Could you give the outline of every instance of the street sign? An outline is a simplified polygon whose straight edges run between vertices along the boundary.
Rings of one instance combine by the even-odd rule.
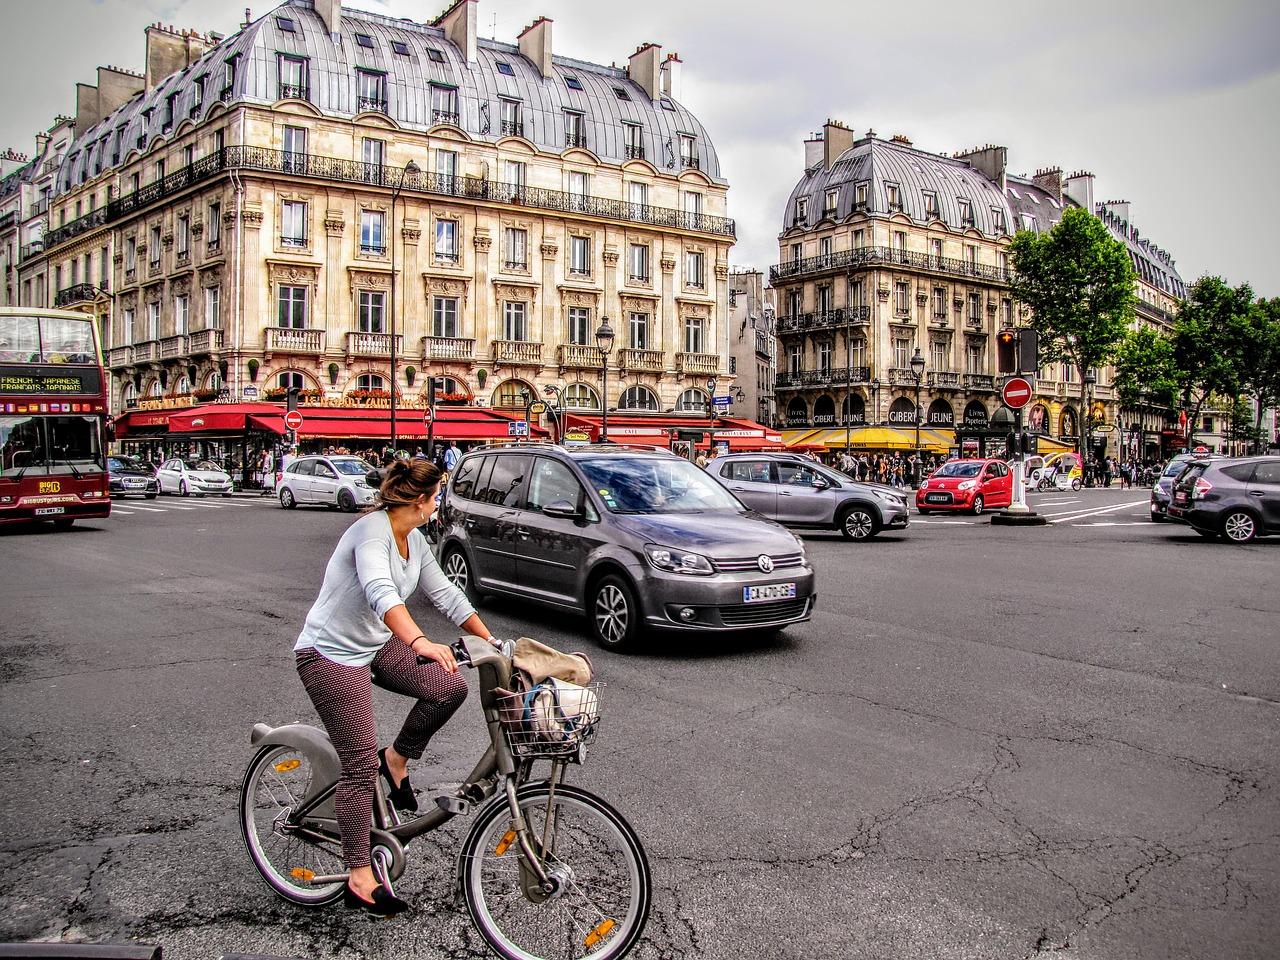
[[[429,424],[433,419],[433,411],[429,408],[424,412],[423,419],[424,424]]]
[[[533,401],[528,408],[528,414],[532,416],[539,416],[545,413],[547,409],[546,403],[542,401]]]
[[[246,386],[242,388],[242,397],[245,399],[254,399],[258,397],[259,392],[257,386]]]
[[[733,398],[730,396],[720,396],[716,397],[713,397],[713,404],[717,406],[727,406],[731,404]]]
[[[1015,376],[1008,379],[1002,389],[1002,399],[1005,405],[1015,410],[1025,407],[1031,400],[1033,396],[1033,389],[1031,383],[1024,377]]]
[[[284,418],[284,423],[287,428],[294,431],[298,430],[303,426],[304,418],[300,411],[294,410],[286,411]]]
[[[584,444],[590,442],[590,434],[584,430],[571,430],[566,432],[563,439],[566,444]]]
[[[522,420],[516,420],[508,422],[508,435],[511,437],[528,437],[528,421]]]

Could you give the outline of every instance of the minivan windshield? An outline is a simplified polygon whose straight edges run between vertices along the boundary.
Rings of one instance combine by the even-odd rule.
[[[688,513],[718,510],[740,512],[745,511],[743,505],[704,471],[685,459],[650,457],[623,457],[610,455],[576,460],[588,480],[611,512],[639,514]]]
[[[943,465],[933,473],[933,477],[954,477],[967,478],[976,477],[984,464],[980,461],[953,461]]]

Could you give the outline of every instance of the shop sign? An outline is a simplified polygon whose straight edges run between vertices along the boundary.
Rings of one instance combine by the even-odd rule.
[[[144,410],[163,410],[178,409],[196,406],[197,402],[194,396],[189,395],[139,400],[138,408]]]

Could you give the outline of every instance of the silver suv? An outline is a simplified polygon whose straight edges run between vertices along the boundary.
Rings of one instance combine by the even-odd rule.
[[[743,502],[764,516],[790,526],[801,528],[837,529],[848,539],[859,541],[868,539],[885,529],[905,529],[910,521],[905,493],[891,486],[857,481],[842,473],[793,454],[742,453],[718,456],[706,468]]]
[[[800,540],[783,527],[757,516],[691,462],[664,452],[610,445],[567,448],[532,444],[486,448],[466,454],[453,472],[442,505],[438,551],[445,574],[475,600],[488,593],[517,597],[587,615],[597,642],[609,650],[632,646],[644,628],[698,632],[774,629],[809,619],[814,603],[814,575]]]

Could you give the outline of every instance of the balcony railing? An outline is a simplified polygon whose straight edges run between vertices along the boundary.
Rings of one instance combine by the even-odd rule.
[[[20,247],[19,252],[19,263],[23,262],[32,257],[43,252],[45,248],[45,242],[40,240],[35,240]]]
[[[765,358],[772,356],[769,347],[769,339],[765,334],[757,332],[755,339],[755,349],[757,354]]]
[[[871,378],[869,366],[856,366],[850,367],[839,366],[835,367],[802,369],[798,371],[780,371],[775,378],[775,388],[781,389],[839,385],[852,385],[869,383]]]
[[[190,333],[188,340],[188,348],[190,356],[206,355],[221,351],[223,342],[223,331],[214,329],[208,329]]]
[[[897,265],[955,276],[978,279],[1007,284],[1011,278],[1011,271],[994,266],[970,263],[956,258],[939,257],[888,247],[863,247],[850,250],[792,260],[774,265],[770,268],[770,282],[841,270],[882,265]]]
[[[383,169],[371,180],[369,168],[376,165],[318,155],[295,153],[255,146],[227,146],[137,190],[114,199],[104,207],[47,233],[43,243],[50,248],[97,226],[128,216],[154,203],[233,170],[291,174],[323,180],[357,183],[399,184],[402,178],[406,192],[466,198],[483,202],[514,203],[559,212],[574,212],[611,220],[638,223],[734,238],[736,227],[732,219],[674,209],[497,182],[483,178],[453,176],[422,172],[405,176],[400,168]]]
[[[523,136],[523,121],[516,121],[502,120],[500,124],[501,135],[506,136]]]
[[[99,288],[90,283],[79,283],[61,290],[55,295],[54,307],[63,307],[78,303],[92,301],[101,293]]]
[[[111,348],[107,353],[107,366],[114,369],[124,367],[130,365],[132,361],[132,347],[127,345]]]
[[[433,110],[433,123],[437,125],[446,124],[460,126],[460,117],[459,112],[442,110]]]
[[[700,170],[700,159],[696,156],[681,156],[681,163],[682,169],[687,169]]]
[[[159,356],[159,343],[155,340],[151,340],[133,344],[132,355],[132,361],[134,364],[151,362],[157,361]]]
[[[897,386],[915,386],[917,382],[916,376],[909,367],[891,367],[888,372],[888,377],[890,385]]]
[[[542,362],[542,342],[502,340],[495,340],[492,344],[492,360],[495,364],[502,363],[517,365],[529,365],[540,366]]]
[[[307,85],[281,83],[279,90],[279,99],[296,99],[307,100],[309,92]]]
[[[565,142],[566,146],[586,148],[586,138],[584,134],[571,133],[566,133]]]
[[[389,356],[392,343],[390,334],[384,333],[360,332],[347,332],[346,337],[346,353],[348,358],[361,357],[373,357],[380,358]],[[397,354],[402,353],[402,336],[396,334],[395,349]]]
[[[604,365],[604,358],[598,347],[593,345],[579,344],[561,344],[558,348],[558,363],[561,368],[588,369],[600,370]]]
[[[863,305],[850,308],[838,308],[828,311],[818,311],[782,317],[778,322],[778,333],[785,333],[828,328],[837,328],[849,325],[864,325],[870,321],[870,306]]]
[[[280,327],[267,327],[264,332],[264,353],[269,354],[277,352],[314,355],[322,353],[324,349],[324,330]]]
[[[432,360],[473,361],[475,352],[475,340],[470,338],[439,337],[429,336],[422,338],[422,356],[424,362]]]
[[[682,352],[676,354],[676,369],[679,374],[690,375],[704,375],[715,376],[719,374],[719,356],[715,354]]]
[[[388,111],[388,102],[385,97],[367,97],[361,96],[357,98],[358,112],[374,112],[386,114]]]
[[[994,377],[990,375],[974,374],[964,374],[963,379],[964,389],[971,390],[994,391],[995,387]]]
[[[187,355],[187,347],[188,343],[186,335],[176,335],[164,338],[160,342],[160,359],[165,360],[180,358]]]
[[[624,348],[619,351],[618,358],[619,369],[638,371],[662,371],[665,367],[665,360],[663,352],[659,350],[632,348]]]
[[[627,144],[625,150],[625,154],[628,159],[645,159],[645,147],[641,144]]]
[[[928,385],[933,388],[950,389],[958,389],[961,384],[961,375],[956,372],[939,371],[928,373]]]

